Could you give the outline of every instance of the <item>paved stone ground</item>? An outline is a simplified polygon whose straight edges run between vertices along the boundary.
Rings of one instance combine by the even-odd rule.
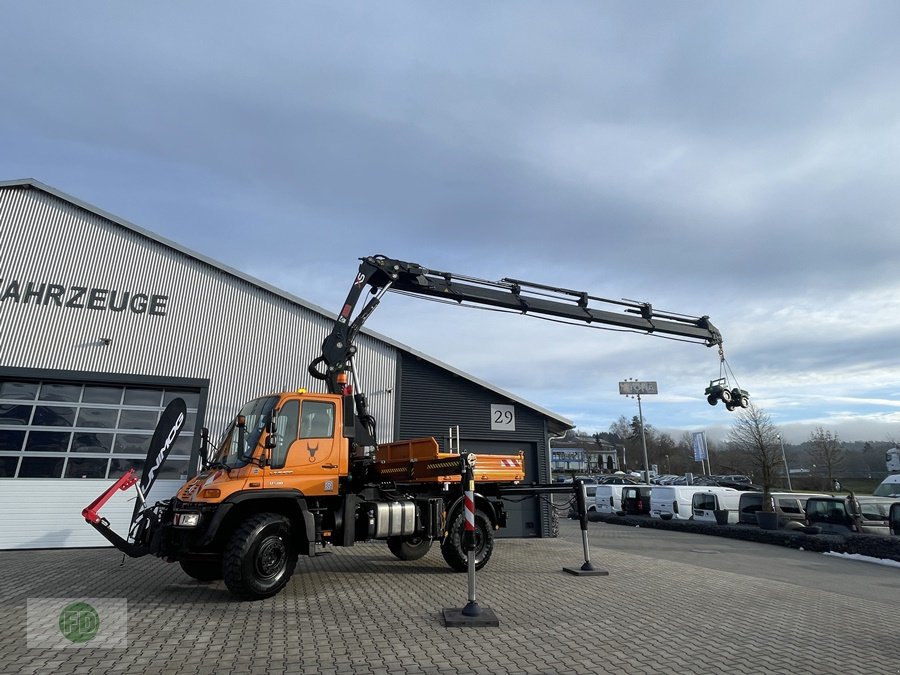
[[[479,604],[495,610],[500,628],[445,628],[440,610],[461,607],[466,603],[466,576],[449,572],[436,547],[420,562],[399,562],[390,555],[385,544],[365,544],[301,561],[287,590],[263,602],[234,601],[221,582],[203,584],[187,578],[178,567],[154,559],[126,560],[110,549],[0,552],[0,673],[276,673],[426,674],[431,673],[690,673],[888,674],[900,672],[897,619],[900,602],[900,569],[754,543],[596,523],[590,524],[592,562],[608,570],[610,576],[576,577],[561,572],[564,566],[580,566],[583,559],[578,523],[563,520],[560,539],[498,540],[493,560],[477,577]],[[28,649],[26,641],[26,600],[41,597],[128,598],[128,649],[85,648],[60,650]]]

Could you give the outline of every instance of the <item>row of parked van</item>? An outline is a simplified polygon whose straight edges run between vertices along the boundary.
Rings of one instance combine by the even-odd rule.
[[[665,520],[690,520],[720,524],[757,524],[757,513],[763,508],[763,496],[761,492],[720,486],[608,485],[585,485],[588,508],[601,514],[642,515]],[[804,529],[836,533],[857,532],[887,535],[892,533],[900,535],[900,499],[872,496],[832,495],[821,493],[777,492],[770,494],[777,527],[785,529]],[[898,505],[894,509],[895,530],[891,525],[891,506],[894,502]]]

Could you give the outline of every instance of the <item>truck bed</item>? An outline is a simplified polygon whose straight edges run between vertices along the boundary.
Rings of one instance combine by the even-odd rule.
[[[429,437],[378,445],[375,457],[375,471],[382,479],[397,482],[429,483],[456,482],[461,481],[459,454],[442,452],[436,439]],[[476,458],[474,472],[476,482],[494,482],[517,483],[525,479],[524,452],[513,455],[478,454]]]

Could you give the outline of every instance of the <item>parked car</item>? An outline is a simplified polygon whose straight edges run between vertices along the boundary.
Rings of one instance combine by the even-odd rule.
[[[896,499],[871,496],[855,496],[851,494],[846,496],[812,497],[806,503],[806,520],[807,526],[819,532],[836,534],[859,533],[890,535],[889,512]]]
[[[732,483],[742,485],[750,485],[752,481],[748,476],[740,474],[731,474],[727,475],[718,475],[714,477],[719,483]]]
[[[621,491],[621,512],[627,515],[650,515],[652,491],[657,487],[652,485],[633,485],[631,486],[622,486]]]
[[[600,484],[627,485],[635,484],[638,482],[636,478],[626,474],[614,474],[610,475],[604,475],[599,477],[598,482]]]
[[[806,526],[806,508],[807,500],[811,497],[825,497],[829,496],[819,493],[785,492],[773,492],[769,494],[773,502],[773,509],[778,518],[778,527],[785,529],[801,529]],[[739,523],[757,525],[756,513],[762,509],[762,492],[742,492],[739,502]]]

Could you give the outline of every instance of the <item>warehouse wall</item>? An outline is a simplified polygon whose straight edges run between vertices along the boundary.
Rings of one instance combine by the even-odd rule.
[[[402,354],[400,365],[400,381],[397,404],[399,412],[396,436],[399,440],[434,435],[442,444],[442,450],[449,451],[449,427],[458,425],[462,450],[486,454],[511,454],[524,451],[526,469],[525,482],[547,482],[549,478],[546,441],[547,433],[545,418],[531,409],[463,377],[410,354]],[[507,501],[506,505],[511,515],[511,526],[500,533],[504,536],[549,536],[551,529],[549,508],[539,498],[528,498],[520,501]],[[514,427],[498,414],[511,410],[514,415]]]
[[[5,334],[17,337],[0,341],[0,363],[24,367],[205,378],[211,382],[206,422],[215,437],[242,402],[272,390],[321,387],[305,371],[331,324],[330,319],[220,269],[42,191],[25,188],[0,188],[0,313]],[[358,337],[357,367],[366,373],[366,386],[372,391],[393,387],[396,369],[396,349],[367,335]],[[390,396],[372,400],[372,409],[382,428],[390,428],[394,415]],[[64,287],[58,299],[50,296],[50,285]]]
[[[40,184],[24,181],[0,185],[0,329],[0,442],[0,548],[107,545],[104,540],[81,520],[81,509],[107,488],[111,481],[78,475],[103,449],[75,455],[75,439],[79,433],[119,439],[119,434],[149,433],[146,427],[91,428],[90,419],[100,420],[115,407],[120,417],[158,414],[168,399],[184,389],[194,401],[189,407],[190,427],[179,441],[178,458],[156,484],[151,499],[167,499],[183,481],[177,473],[196,465],[199,426],[209,426],[214,441],[244,401],[272,391],[305,387],[321,392],[322,386],[305,372],[332,323],[329,313]],[[446,444],[448,425],[460,425],[463,441],[479,452],[526,452],[527,481],[549,481],[546,441],[549,426],[566,429],[565,421],[502,392],[375,335],[360,334],[356,359],[378,426],[379,442],[432,434]],[[27,453],[50,461],[54,452],[35,452],[29,446],[32,430],[52,435],[48,413],[58,413],[72,431],[61,478],[20,477]],[[506,534],[543,537],[551,530],[548,510],[528,502],[510,508],[517,523]],[[103,512],[121,533],[128,524],[132,496],[118,493]],[[87,392],[99,383],[121,387],[123,395],[117,403],[87,403]],[[68,401],[44,397],[42,388],[81,382],[83,399]],[[515,428],[492,428],[491,408],[494,403],[515,411]],[[123,470],[123,460],[140,461],[136,453],[123,456],[109,451],[108,478]],[[134,404],[128,396],[159,390],[158,402]],[[10,450],[16,437],[24,438],[22,449]],[[36,385],[26,401],[21,390]]]
[[[15,370],[15,378],[74,375],[75,379],[96,377],[116,383],[150,382],[161,388],[167,382],[203,381],[204,391],[201,419],[194,427],[192,466],[196,466],[197,429],[204,424],[216,440],[241,403],[269,391],[302,387],[323,390],[305,371],[309,362],[317,353],[332,320],[318,312],[140,232],[138,228],[104,216],[40,189],[26,186],[0,187],[0,324],[4,336],[0,343],[0,366]],[[0,529],[0,548],[106,545],[106,541],[83,522],[79,512],[111,483],[107,478],[0,478],[0,508],[5,524]],[[396,348],[366,334],[358,338],[357,367],[366,373],[366,385],[375,391],[394,388],[396,377]],[[385,441],[391,440],[394,414],[392,397],[373,397],[371,405]],[[127,525],[132,507],[128,495],[119,493],[104,512],[114,524]],[[160,500],[173,494],[181,479],[159,480],[152,497]],[[5,410],[15,409],[15,401],[7,400]]]

